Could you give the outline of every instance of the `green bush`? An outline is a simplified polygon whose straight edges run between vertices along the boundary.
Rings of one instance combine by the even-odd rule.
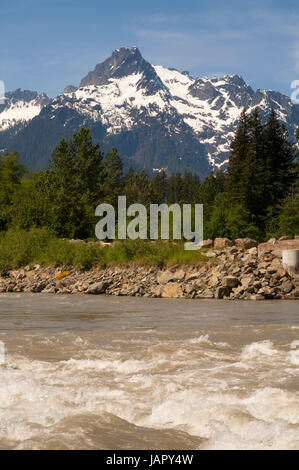
[[[89,269],[95,266],[104,267],[110,264],[136,263],[142,265],[197,263],[203,264],[207,259],[202,250],[186,251],[182,242],[174,243],[166,241],[130,240],[119,241],[111,246],[101,247],[99,243],[89,242],[72,243],[68,240],[58,239],[53,232],[47,229],[15,230],[11,229],[0,234],[0,270],[22,267],[26,265],[40,264],[45,266],[53,264],[59,266],[64,266]]]

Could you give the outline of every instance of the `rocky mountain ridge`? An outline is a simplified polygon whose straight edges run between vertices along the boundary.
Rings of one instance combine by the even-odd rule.
[[[45,168],[55,145],[63,137],[69,138],[73,132],[82,126],[91,127],[95,140],[100,141],[104,150],[112,146],[117,147],[126,165],[151,171],[166,167],[169,172],[197,171],[202,178],[214,170],[226,168],[229,156],[229,146],[236,128],[241,110],[245,107],[250,111],[258,106],[265,120],[271,108],[274,108],[280,120],[285,123],[292,138],[299,123],[299,106],[292,103],[289,97],[275,91],[263,90],[254,90],[238,75],[227,75],[223,77],[209,77],[192,78],[190,74],[147,62],[136,46],[130,49],[123,47],[112,53],[111,57],[99,64],[81,80],[79,87],[68,85],[62,94],[50,100],[46,96],[19,90],[7,95],[7,101],[0,109],[0,148],[16,149],[20,151],[23,161],[35,170]]]

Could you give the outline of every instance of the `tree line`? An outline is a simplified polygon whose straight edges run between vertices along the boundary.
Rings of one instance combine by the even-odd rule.
[[[18,152],[6,153],[0,157],[0,231],[16,228],[24,229],[48,227],[59,237],[88,239],[94,237],[94,229],[97,221],[94,215],[96,206],[102,202],[111,203],[117,210],[117,196],[126,194],[128,206],[133,203],[149,204],[204,203],[204,238],[213,238],[223,236],[234,238],[248,236],[261,240],[267,237],[284,235],[293,236],[299,234],[299,171],[297,145],[290,140],[286,129],[272,110],[266,124],[262,123],[258,108],[249,114],[244,108],[231,147],[231,154],[227,170],[212,174],[201,182],[197,174],[189,172],[168,175],[163,171],[150,177],[144,170],[138,171],[130,170],[124,174],[122,160],[115,147],[104,155],[98,144],[93,144],[90,129],[81,128],[70,140],[62,139],[55,149],[48,169],[38,173],[29,173],[19,161]],[[296,136],[299,141],[299,129]]]

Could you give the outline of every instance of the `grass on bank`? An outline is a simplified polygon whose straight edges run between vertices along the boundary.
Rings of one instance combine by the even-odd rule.
[[[71,243],[67,240],[58,239],[49,229],[33,229],[29,231],[19,230],[10,230],[0,234],[0,270],[20,268],[27,265],[40,264],[44,266],[51,265],[73,267],[87,269],[97,266],[102,268],[110,264],[118,264],[133,263],[141,265],[174,264],[186,264],[190,263],[199,264],[205,263],[208,259],[201,250],[189,251],[185,250],[182,241],[176,244],[166,241],[153,242],[146,240],[125,240],[117,243],[112,246],[101,247],[99,243]]]

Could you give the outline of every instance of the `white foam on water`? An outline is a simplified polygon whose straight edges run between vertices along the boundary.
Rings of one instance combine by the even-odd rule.
[[[263,340],[265,341],[258,342],[254,342],[250,344],[245,346],[242,352],[241,357],[242,360],[250,360],[254,359],[263,358],[263,356],[273,356],[278,353],[277,352],[274,347],[272,342],[268,340]]]
[[[299,365],[299,353],[298,349],[294,351],[293,350],[289,352],[289,359],[290,363],[295,365]]]
[[[189,340],[187,341],[191,344],[205,344],[210,345],[214,344],[210,341],[209,336],[208,334],[204,335],[200,335],[199,337],[192,338]]]
[[[290,376],[294,381],[298,375],[297,362],[291,352],[280,347],[271,340],[256,341],[237,348],[226,342],[215,341],[210,333],[204,333],[180,340],[167,335],[144,337],[137,336],[128,338],[127,345],[122,342],[108,342],[106,346],[95,346],[95,337],[79,336],[72,339],[71,357],[49,361],[43,361],[17,354],[7,354],[7,364],[0,368],[0,441],[13,441],[17,447],[27,440],[38,439],[41,430],[51,434],[63,420],[84,415],[97,416],[107,425],[106,413],[132,424],[158,430],[170,429],[184,432],[207,440],[201,447],[219,449],[292,449],[299,448],[299,394],[292,388],[286,389]],[[65,344],[71,344],[71,336],[65,335],[55,342],[52,334],[50,345],[62,350]],[[38,341],[39,347],[49,348],[46,337]],[[30,337],[27,344],[36,342]]]

